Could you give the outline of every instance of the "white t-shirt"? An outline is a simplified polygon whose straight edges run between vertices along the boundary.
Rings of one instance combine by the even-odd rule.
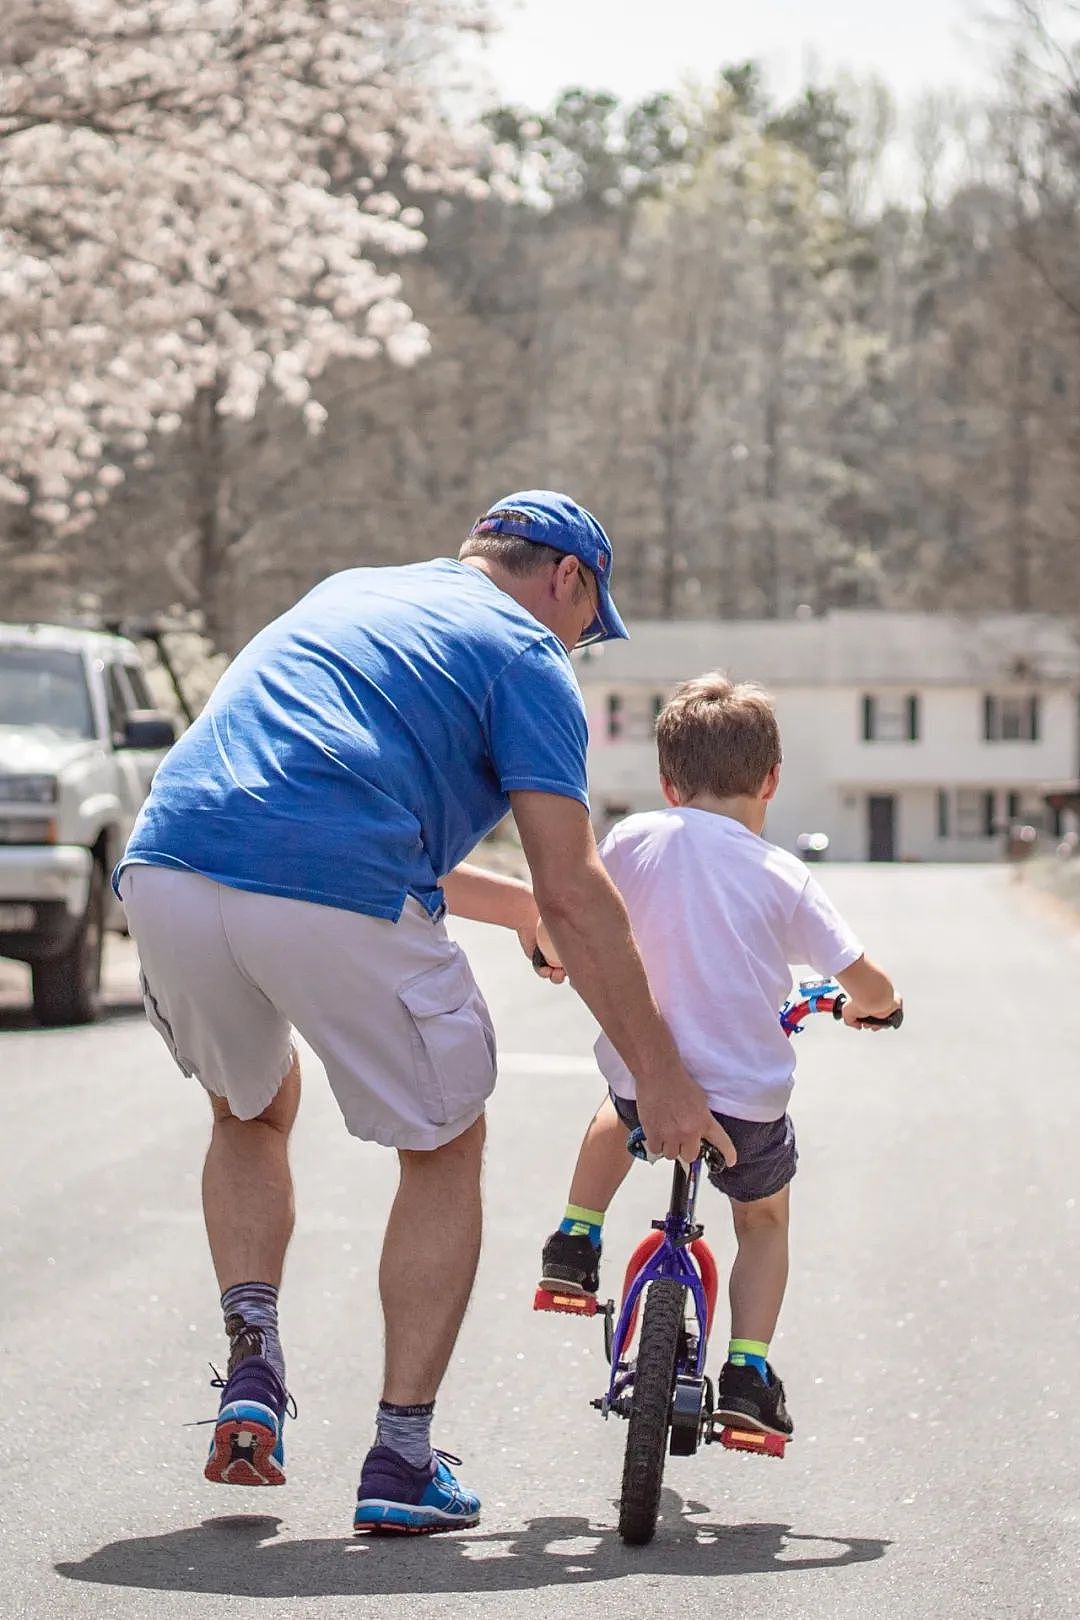
[[[833,976],[863,955],[861,945],[802,862],[722,814],[683,807],[632,815],[613,828],[599,849],[606,868],[624,899],[653,992],[675,1040],[685,1067],[705,1090],[712,1110],[752,1121],[771,1121],[784,1115],[792,1088],[795,1059],[792,1043],[779,1026],[778,1012],[791,990],[790,964],[809,964],[818,974]],[[603,1034],[594,1047],[600,1069],[618,1097],[635,1097],[634,1077]]]

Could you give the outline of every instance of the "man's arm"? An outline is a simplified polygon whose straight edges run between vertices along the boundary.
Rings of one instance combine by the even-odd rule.
[[[574,799],[533,791],[510,791],[511,804],[533,880],[535,899],[572,983],[636,1078],[638,1107],[650,1149],[666,1158],[694,1159],[704,1139],[718,1147],[730,1165],[735,1161],[734,1145],[710,1113],[703,1091],[688,1075],[649,988],[623,903],[600,861],[586,808]]]
[[[537,944],[538,908],[531,887],[523,881],[506,875],[494,873],[467,863],[462,863],[442,879],[441,884],[450,913],[455,916],[513,929],[517,932],[524,953],[531,959]],[[561,967],[539,969],[542,976],[560,984],[566,976]]]

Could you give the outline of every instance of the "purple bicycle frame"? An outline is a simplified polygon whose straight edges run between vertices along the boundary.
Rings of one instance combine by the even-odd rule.
[[[656,1280],[673,1280],[688,1289],[692,1295],[698,1326],[696,1357],[693,1367],[688,1369],[680,1363],[676,1373],[689,1371],[696,1377],[703,1376],[707,1350],[708,1318],[706,1295],[700,1275],[689,1253],[694,1211],[702,1162],[700,1158],[682,1173],[686,1180],[684,1208],[671,1208],[663,1223],[654,1223],[654,1229],[663,1229],[664,1239],[638,1270],[626,1292],[612,1339],[611,1372],[606,1400],[610,1408],[633,1380],[633,1373],[622,1361],[632,1316],[644,1289]]]

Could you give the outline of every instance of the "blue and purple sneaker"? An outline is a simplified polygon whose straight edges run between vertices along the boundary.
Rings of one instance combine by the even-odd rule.
[[[387,1446],[376,1446],[369,1451],[363,1466],[354,1521],[354,1533],[429,1534],[473,1527],[480,1521],[480,1498],[463,1488],[456,1479],[449,1465],[460,1465],[460,1458],[435,1450],[428,1466],[416,1467]]]
[[[214,1386],[222,1389],[221,1403],[204,1475],[211,1482],[245,1486],[268,1486],[285,1484],[282,1432],[289,1397],[274,1367],[260,1355],[253,1355],[239,1361],[226,1379],[216,1379]]]

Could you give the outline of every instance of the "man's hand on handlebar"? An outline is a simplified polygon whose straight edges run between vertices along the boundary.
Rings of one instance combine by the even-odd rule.
[[[689,1164],[700,1155],[702,1142],[711,1144],[720,1153],[728,1167],[735,1165],[737,1154],[731,1139],[709,1110],[702,1090],[687,1076],[681,1081],[670,1081],[660,1090],[650,1087],[646,1092],[638,1083],[637,1108],[645,1133],[649,1152],[670,1160],[680,1159]]]

